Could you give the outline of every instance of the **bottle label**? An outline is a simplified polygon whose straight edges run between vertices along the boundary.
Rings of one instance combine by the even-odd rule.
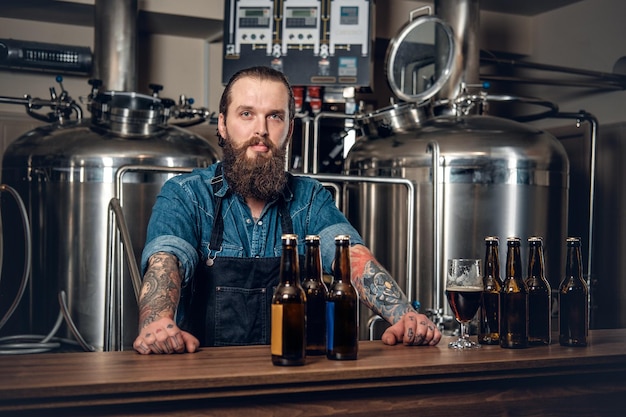
[[[334,321],[335,315],[335,302],[326,302],[326,312],[327,342],[327,350],[329,351],[334,349],[334,327],[335,319]]]
[[[271,304],[271,355],[283,356],[283,331],[282,327],[283,323],[283,304]]]

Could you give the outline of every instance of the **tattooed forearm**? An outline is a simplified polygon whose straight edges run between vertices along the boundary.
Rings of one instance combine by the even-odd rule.
[[[179,299],[181,284],[181,272],[176,257],[173,255],[165,253],[156,253],[150,258],[148,267],[144,276],[143,284],[139,304],[139,317],[140,329],[159,318],[166,317],[174,318],[175,313]]]
[[[397,322],[404,314],[412,309],[405,295],[396,282],[391,276],[375,259],[369,250],[363,246],[355,245],[351,249],[352,282],[360,296],[362,302],[376,313],[391,323]]]

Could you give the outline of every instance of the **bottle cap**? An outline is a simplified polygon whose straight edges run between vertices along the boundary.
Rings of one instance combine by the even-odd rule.
[[[318,244],[320,240],[320,236],[318,235],[306,235],[305,237],[305,241],[308,242],[318,242]]]
[[[337,235],[335,238],[335,242],[337,243],[348,242],[350,241],[350,236],[348,235]]]
[[[296,234],[283,234],[281,237],[283,243],[290,244],[288,243],[293,243],[297,244],[298,239],[298,235]]]

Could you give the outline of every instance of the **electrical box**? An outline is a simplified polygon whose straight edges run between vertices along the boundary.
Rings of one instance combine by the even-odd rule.
[[[373,40],[373,0],[227,0],[225,7],[224,30],[223,81],[225,85],[235,72],[248,67],[260,65],[270,66],[284,73],[292,85],[313,86],[350,86],[363,87],[370,86],[372,67],[371,51]]]

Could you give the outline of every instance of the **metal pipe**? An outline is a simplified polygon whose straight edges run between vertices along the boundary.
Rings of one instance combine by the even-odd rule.
[[[558,72],[585,76],[598,79],[598,80],[607,82],[607,87],[615,88],[626,89],[626,75],[594,71],[544,64],[504,59],[485,57],[481,58],[481,62],[488,64],[493,64],[501,66],[506,65],[516,67],[545,71]],[[559,80],[553,80],[548,83],[557,83],[562,82],[567,83],[567,81]],[[490,75],[485,75],[480,78],[485,78]]]
[[[589,201],[589,213],[588,236],[588,248],[587,283],[590,290],[588,294],[588,302],[591,303],[591,289],[593,241],[594,218],[595,184],[596,160],[598,122],[595,116],[583,110],[577,113],[558,113],[553,117],[560,118],[576,119],[578,124],[582,120],[587,121],[590,125],[590,178]],[[591,309],[589,309],[591,314]]]
[[[94,46],[94,78],[101,80],[103,84],[103,90],[114,91],[137,91],[137,28],[138,0],[95,0]]]
[[[319,121],[323,118],[344,119],[353,119],[358,118],[354,115],[348,115],[340,113],[328,112],[319,112],[314,118],[313,145],[313,150],[312,173],[317,174],[319,170]],[[310,145],[308,135],[305,138],[305,148],[306,156],[304,159],[304,167],[303,172],[308,174],[308,152]]]
[[[410,180],[402,178],[367,177],[327,174],[311,174],[307,175],[320,181],[351,182],[360,183],[367,182],[371,183],[392,184],[403,185],[407,187],[407,213],[408,221],[407,244],[407,282],[406,295],[410,304],[413,300],[413,289],[415,285],[413,273],[414,245],[415,245],[414,231],[415,217],[414,219],[415,207],[415,184]],[[370,340],[374,340],[374,329],[375,323],[383,319],[379,316],[374,316],[368,321],[369,335]],[[343,201],[347,197],[343,195]]]
[[[141,287],[141,274],[137,266],[128,231],[122,233],[119,221],[124,217],[121,208],[123,204],[123,197],[122,190],[123,176],[128,172],[184,173],[190,172],[195,168],[187,167],[173,167],[149,165],[123,165],[116,170],[114,195],[109,204],[109,215],[107,221],[108,236],[106,276],[104,343],[104,351],[114,350],[114,345],[121,346],[122,342],[122,334],[114,335],[114,328],[119,328],[120,317],[123,315],[123,311],[115,311],[115,304],[121,307],[122,303],[116,303],[115,288],[120,296],[123,285],[123,260],[119,255],[120,251],[125,250],[136,299],[140,293]],[[116,230],[111,214],[113,210],[116,215],[117,228]],[[119,206],[119,211],[111,206]],[[119,323],[115,327],[114,323]]]
[[[488,74],[481,74],[481,79],[486,81],[507,82],[513,82],[521,84],[537,84],[564,87],[572,87],[589,88],[603,90],[622,90],[626,89],[626,81],[621,82],[610,80],[601,80],[593,81],[578,79],[565,80],[565,79],[534,78],[526,77],[505,76]]]
[[[435,0],[435,15],[439,16],[446,23],[451,26],[457,47],[455,52],[454,63],[449,80],[437,94],[437,98],[453,100],[462,93],[463,85],[479,83],[480,50],[478,39],[478,30],[480,22],[479,0]]]
[[[415,207],[415,184],[410,180],[402,178],[378,177],[367,177],[330,174],[315,174],[307,176],[323,181],[327,181],[363,183],[372,183],[389,184],[404,185],[407,189],[407,213],[408,221],[407,244],[407,285],[406,294],[409,302],[413,300],[413,290],[414,286],[413,267],[414,245],[415,244],[414,231],[415,217],[414,219]]]
[[[433,244],[434,260],[433,264],[434,296],[434,314],[437,319],[436,323],[439,324],[443,310],[443,277],[441,273],[442,267],[442,232],[443,226],[441,220],[441,200],[443,183],[440,180],[440,148],[437,141],[430,141],[427,146],[427,152],[432,154],[432,171],[433,193]]]
[[[109,203],[109,209],[115,214],[115,223],[120,234],[122,245],[123,243],[124,252],[131,277],[131,279],[135,296],[137,302],[139,302],[141,287],[141,278],[138,266],[137,266],[128,227],[125,218],[119,199],[113,197]]]

